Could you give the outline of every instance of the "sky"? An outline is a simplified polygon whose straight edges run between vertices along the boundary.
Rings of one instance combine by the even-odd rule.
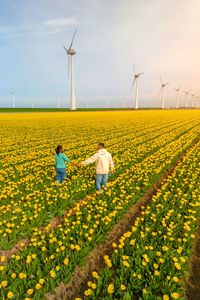
[[[16,106],[23,107],[30,107],[33,101],[35,107],[46,106],[55,108],[58,94],[61,98],[61,106],[68,106],[70,95],[70,81],[67,77],[67,56],[63,46],[69,47],[75,27],[77,31],[73,46],[76,53],[74,57],[75,79],[75,92],[79,106],[84,106],[87,98],[90,106],[104,106],[107,98],[110,102],[110,106],[134,105],[135,90],[131,88],[133,77],[133,64],[135,64],[136,72],[145,72],[139,79],[139,106],[159,106],[161,101],[159,93],[160,87],[160,77],[171,84],[166,88],[166,105],[174,105],[176,96],[174,89],[182,83],[182,89],[187,90],[191,89],[195,94],[200,96],[199,80],[200,76],[200,20],[199,16],[200,6],[199,0],[61,0],[0,0],[0,106],[12,106],[10,92],[14,90]],[[184,103],[185,95],[181,93],[180,104]]]

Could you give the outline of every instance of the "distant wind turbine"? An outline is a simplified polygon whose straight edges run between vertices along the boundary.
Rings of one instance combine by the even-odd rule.
[[[173,89],[177,92],[176,103],[176,107],[178,110],[179,106],[179,102],[180,92],[181,90],[180,89],[182,85],[182,83],[177,89]]]
[[[124,109],[126,105],[125,104],[125,100],[122,100],[122,106]]]
[[[66,51],[68,55],[68,77],[69,79],[70,61],[71,58],[71,108],[69,109],[73,110],[76,110],[77,107],[76,106],[75,94],[74,81],[74,70],[73,57],[76,53],[72,48],[73,43],[75,35],[76,35],[77,29],[76,29],[73,36],[69,49],[68,50],[65,46],[64,48]]]
[[[57,108],[60,108],[60,95],[58,93],[57,98]]]
[[[192,98],[192,109],[194,106],[194,100],[195,94],[191,94]]]
[[[132,85],[132,89],[135,83],[136,87],[136,91],[135,98],[135,109],[138,109],[138,79],[143,73],[144,75],[144,72],[140,73],[137,73],[136,75],[135,67],[133,64],[134,74],[134,79]]]
[[[191,91],[191,90],[187,91],[182,91],[184,92],[186,96],[185,101],[185,106],[187,109],[188,105],[188,96]]]
[[[197,96],[195,97],[196,101],[196,107],[199,108],[199,96]]]
[[[87,110],[89,106],[89,101],[87,97],[86,99],[86,106]]]
[[[106,103],[107,108],[110,108],[110,100],[107,96]]]
[[[13,90],[11,90],[11,97],[12,103],[12,107],[15,108],[15,95]]]
[[[161,88],[159,93],[160,95],[162,91],[162,97],[161,108],[164,109],[165,107],[165,86],[169,84],[170,83],[163,83],[161,76],[160,78],[161,84]]]

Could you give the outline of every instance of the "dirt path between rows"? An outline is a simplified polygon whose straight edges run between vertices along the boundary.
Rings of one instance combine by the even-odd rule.
[[[200,300],[200,219],[199,222],[199,228],[196,234],[195,241],[192,252],[192,255],[189,261],[190,274],[189,275],[184,281],[184,291],[183,295],[186,300]]]
[[[66,285],[62,283],[57,287],[55,289],[55,294],[49,293],[45,295],[48,300],[72,300],[76,298],[84,295],[84,292],[87,286],[87,282],[93,280],[92,275],[94,271],[98,272],[105,266],[104,255],[111,256],[113,252],[113,248],[112,244],[117,242],[124,233],[131,230],[131,228],[134,224],[137,217],[141,216],[142,206],[146,207],[151,201],[153,196],[157,193],[157,191],[161,186],[166,178],[172,174],[176,166],[182,161],[184,156],[200,141],[199,137],[190,148],[180,155],[174,164],[166,171],[164,173],[160,179],[155,182],[152,186],[137,203],[132,206],[128,213],[125,214],[123,218],[114,227],[108,234],[106,240],[95,248],[86,259],[86,265],[83,267],[77,267],[70,281]],[[189,300],[193,300],[195,299],[200,300],[200,296],[199,298],[189,298]],[[200,271],[199,273],[199,292],[200,290]],[[200,259],[199,257],[198,265],[200,270]],[[200,238],[199,240],[199,250],[200,248]]]

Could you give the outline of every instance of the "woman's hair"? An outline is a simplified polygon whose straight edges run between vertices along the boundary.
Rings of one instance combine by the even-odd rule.
[[[62,148],[62,146],[60,144],[59,147],[58,145],[56,149],[55,147],[55,150],[58,156],[59,154],[59,153]]]

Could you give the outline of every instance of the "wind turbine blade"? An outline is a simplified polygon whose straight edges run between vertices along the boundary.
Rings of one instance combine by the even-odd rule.
[[[145,73],[143,72],[138,74],[139,76]]]
[[[162,78],[160,76],[161,85],[163,85]]]
[[[67,48],[65,46],[63,47],[66,51],[67,53]]]
[[[169,82],[164,85],[169,85],[170,83]]]
[[[70,55],[68,55],[68,78],[69,80],[70,67]]]
[[[134,84],[136,79],[134,78],[131,88],[133,88]]]
[[[163,87],[162,85],[159,93],[160,95],[162,90],[163,90]]]
[[[76,28],[73,36],[69,50],[71,50],[74,39],[75,36],[77,31],[77,28]]]
[[[135,73],[136,75],[135,69],[135,65],[133,64],[134,75]]]

